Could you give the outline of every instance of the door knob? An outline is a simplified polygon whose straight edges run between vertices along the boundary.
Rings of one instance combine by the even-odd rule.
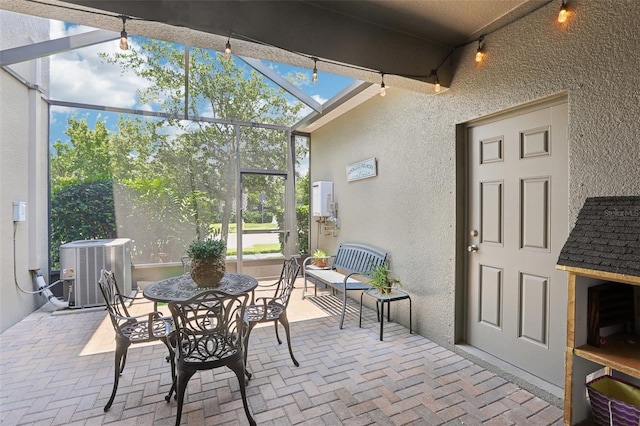
[[[468,252],[472,252],[474,253],[478,251],[479,249],[477,245],[474,244],[467,247]]]

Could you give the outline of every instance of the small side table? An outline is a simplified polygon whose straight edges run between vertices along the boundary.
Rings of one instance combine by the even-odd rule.
[[[408,299],[409,301],[409,323],[410,335],[412,332],[412,308],[410,295],[407,292],[393,288],[389,294],[381,294],[377,288],[372,288],[362,292],[360,302],[360,312],[359,325],[361,328],[362,320],[362,298],[365,294],[370,297],[374,298],[376,301],[376,307],[377,313],[380,323],[380,341],[383,341],[384,304],[387,303],[387,321],[390,322],[390,306],[391,302]]]

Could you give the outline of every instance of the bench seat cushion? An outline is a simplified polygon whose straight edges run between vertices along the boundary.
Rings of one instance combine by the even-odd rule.
[[[344,281],[345,275],[334,270],[307,270],[307,276],[311,278],[315,278],[321,282],[327,283],[333,287],[340,289],[344,288]],[[347,290],[366,290],[372,287],[368,284],[353,278],[347,278]]]

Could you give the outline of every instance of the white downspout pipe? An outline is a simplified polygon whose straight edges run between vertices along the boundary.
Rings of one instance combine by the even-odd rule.
[[[51,304],[58,308],[68,308],[68,302],[61,301],[48,289],[52,286],[47,286],[43,276],[40,271],[35,271],[36,283],[39,293],[46,297]],[[61,281],[58,281],[51,285],[59,283]]]

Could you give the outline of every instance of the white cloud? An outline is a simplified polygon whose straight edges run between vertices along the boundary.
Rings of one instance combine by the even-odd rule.
[[[50,56],[51,95],[52,99],[91,104],[130,108],[141,108],[136,102],[136,89],[147,86],[148,82],[129,71],[123,71],[121,67],[117,65],[109,64],[99,56],[99,53],[113,54],[120,51],[118,39],[103,43]],[[93,30],[92,28],[74,25],[67,27],[59,21],[51,21],[51,38],[64,37]],[[130,45],[136,46],[130,37]]]
[[[320,94],[314,94],[316,95],[312,95],[312,98],[322,105],[328,100],[327,98],[319,95]]]

